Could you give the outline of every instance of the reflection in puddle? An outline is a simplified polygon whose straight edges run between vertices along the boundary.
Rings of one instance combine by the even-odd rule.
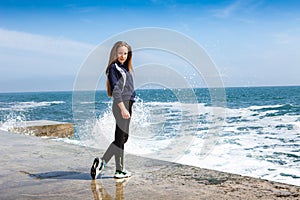
[[[107,192],[107,191],[101,181],[93,180],[91,182],[91,187],[93,194],[95,200],[112,200],[113,198],[113,196]],[[124,200],[124,187],[128,181],[130,179],[122,179],[120,180],[115,180],[115,189],[116,187],[115,194],[115,199],[118,200]]]

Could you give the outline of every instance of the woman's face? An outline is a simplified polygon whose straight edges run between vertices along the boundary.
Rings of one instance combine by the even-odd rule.
[[[123,63],[127,60],[128,52],[128,48],[124,46],[120,46],[122,47],[118,47],[117,52],[117,59],[121,64],[125,64]]]

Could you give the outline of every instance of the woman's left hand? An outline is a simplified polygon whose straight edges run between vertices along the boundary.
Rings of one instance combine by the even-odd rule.
[[[130,114],[127,109],[123,109],[125,110],[121,110],[121,114],[124,120],[125,119],[129,119],[130,118]]]
[[[125,119],[129,119],[130,118],[130,114],[128,110],[126,108],[123,102],[120,102],[118,105],[121,111],[122,118]]]

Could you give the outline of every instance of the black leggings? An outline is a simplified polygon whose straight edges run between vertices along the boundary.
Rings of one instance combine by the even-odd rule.
[[[131,118],[127,119],[123,119],[121,113],[121,111],[117,104],[118,103],[113,103],[112,109],[116,121],[115,138],[113,142],[110,145],[103,156],[102,159],[107,163],[109,162],[113,155],[115,156],[116,170],[119,171],[123,171],[124,155],[124,145],[127,141],[128,139],[130,120]],[[133,101],[125,101],[124,104],[126,108],[129,112],[131,117],[132,113],[132,109]]]

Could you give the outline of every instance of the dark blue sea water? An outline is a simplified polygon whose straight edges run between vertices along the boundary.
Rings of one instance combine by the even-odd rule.
[[[152,157],[197,166],[288,183],[300,186],[300,86],[291,86],[289,87],[251,87],[225,88],[226,96],[226,105],[221,107],[213,104],[210,91],[204,88],[194,89],[196,101],[188,101],[191,97],[182,93],[178,96],[178,90],[161,89],[137,90],[138,99],[134,105],[131,126],[130,138],[126,146],[126,152],[148,157]],[[111,99],[107,97],[105,91],[89,92],[77,92],[75,96],[72,91],[64,92],[7,93],[0,93],[0,129],[7,130],[22,121],[39,120],[51,120],[75,123],[75,139],[65,139],[61,141],[82,145],[90,146],[103,149],[113,140],[114,124],[114,119],[111,112]]]

